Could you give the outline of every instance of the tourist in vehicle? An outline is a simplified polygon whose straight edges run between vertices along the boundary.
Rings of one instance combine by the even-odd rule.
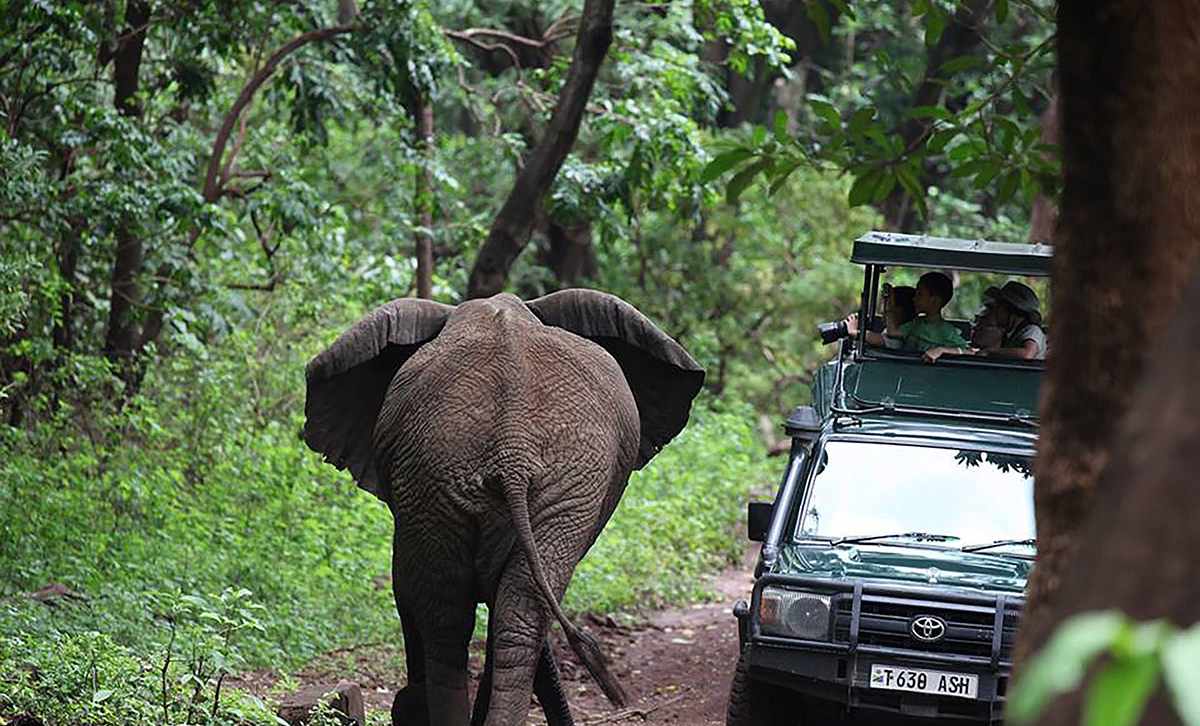
[[[1005,330],[999,321],[998,304],[995,294],[999,288],[992,287],[984,292],[984,305],[975,316],[972,323],[969,345],[964,347],[936,346],[925,351],[923,357],[926,362],[934,364],[942,355],[979,355],[982,350],[1000,348]]]
[[[1040,325],[1042,320],[1038,297],[1032,289],[1018,281],[1009,281],[995,293],[997,304],[997,321],[1004,331],[1001,343],[997,348],[984,348],[984,355],[994,357],[1028,360],[1041,360],[1045,358],[1047,347],[1047,337]]]
[[[898,286],[894,287],[884,284],[884,310],[885,330],[892,330],[896,331],[903,325],[916,318],[917,314],[914,302],[916,291],[914,287],[908,286]]]
[[[1046,352],[1046,338],[1044,330],[1040,326],[1041,318],[1038,298],[1032,289],[1018,281],[1010,281],[1000,288],[990,287],[984,292],[985,308],[976,318],[970,346],[938,346],[926,350],[923,357],[928,362],[935,362],[943,355],[982,355],[990,357],[1024,360],[1043,360]]]
[[[909,321],[879,333],[866,331],[866,339],[869,344],[910,351],[923,352],[935,347],[967,347],[968,343],[956,327],[942,318],[941,311],[953,296],[953,283],[947,275],[939,272],[929,272],[922,275],[917,284],[913,298],[913,306],[918,315]],[[858,333],[858,314],[852,314],[846,318],[847,330],[852,337]]]

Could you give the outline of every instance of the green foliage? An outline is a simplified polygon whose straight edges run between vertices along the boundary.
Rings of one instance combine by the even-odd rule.
[[[195,644],[182,639],[173,646],[171,659],[166,652],[142,657],[113,641],[109,636],[94,631],[63,634],[52,641],[21,632],[0,637],[0,716],[34,715],[48,726],[67,726],[84,723],[100,726],[121,726],[138,723],[177,724],[204,724],[214,726],[278,726],[279,721],[267,705],[257,699],[228,688],[217,689],[223,678],[201,677],[196,673],[208,673],[200,661],[218,651],[206,653]]]
[[[816,337],[815,323],[840,318],[856,306],[861,285],[861,269],[847,263],[852,240],[880,223],[873,211],[846,207],[846,180],[807,167],[798,169],[774,196],[749,192],[735,208],[712,199],[702,208],[696,228],[684,235],[674,214],[664,210],[644,213],[625,232],[599,250],[601,266],[599,285],[629,300],[682,341],[707,370],[709,388],[734,401],[748,401],[775,426],[776,418],[807,399],[811,372],[831,355]]]
[[[566,609],[576,612],[605,612],[642,609],[703,598],[706,593],[704,576],[738,561],[744,550],[744,540],[737,534],[744,517],[744,505],[751,487],[760,484],[766,478],[764,451],[751,426],[752,410],[742,404],[718,411],[699,407],[687,429],[658,455],[648,467],[633,476],[612,519],[576,571],[563,602]]]
[[[1021,3],[1020,19],[1010,19],[1007,4],[996,6],[996,27],[980,39],[984,52],[957,56],[932,67],[921,49],[905,43],[915,21],[923,27],[926,46],[936,46],[955,14],[967,12],[963,3],[912,2],[910,18],[893,9],[841,13],[850,44],[863,36],[870,62],[852,63],[824,93],[808,93],[807,119],[797,135],[790,132],[791,121],[785,111],[778,112],[771,130],[758,126],[748,143],[724,144],[704,172],[712,179],[736,171],[726,184],[729,203],[734,203],[753,179],[762,176],[773,191],[800,165],[818,165],[841,170],[854,178],[847,197],[852,206],[883,203],[899,193],[915,204],[925,225],[938,220],[928,204],[931,193],[951,193],[961,199],[984,198],[989,216],[1015,202],[1027,206],[1038,193],[1056,194],[1059,174],[1056,147],[1044,143],[1034,106],[1045,107],[1050,94],[1044,87],[1052,62],[1049,24],[1030,32],[1012,30],[1044,19],[1044,11],[1037,3]],[[930,95],[915,92],[921,86],[937,89]],[[815,1],[809,9],[823,7]]]
[[[442,30],[425,3],[409,1],[397,3],[368,0],[360,5],[360,16],[356,21],[364,30],[352,35],[352,43],[361,67],[370,69],[378,88],[409,104],[417,96],[436,97],[442,84],[464,60],[444,36]]]
[[[296,316],[286,306],[274,309],[278,317],[228,335],[219,348],[200,345],[195,356],[174,356],[152,372],[146,386],[157,395],[136,397],[121,413],[103,413],[102,407],[63,407],[54,418],[30,430],[4,429],[0,493],[0,593],[13,594],[60,581],[90,597],[89,604],[52,610],[22,598],[0,607],[0,623],[16,618],[31,632],[97,629],[127,645],[153,648],[167,636],[153,622],[148,592],[208,593],[230,587],[249,590],[268,611],[260,630],[244,633],[242,652],[251,664],[297,665],[319,652],[348,643],[398,637],[389,588],[372,583],[389,572],[391,521],[387,509],[317,459],[301,443],[304,355],[332,337],[302,313]],[[172,328],[177,339],[187,334],[187,326]]]
[[[1200,708],[1195,693],[1195,680],[1200,659],[1200,625],[1183,631],[1164,621],[1137,623],[1115,610],[1078,614],[1063,622],[1043,650],[1033,657],[1013,689],[1007,708],[1008,719],[1017,724],[1029,723],[1058,695],[1078,688],[1095,662],[1102,657],[1101,664],[1088,685],[1083,706],[1082,723],[1088,726],[1123,726],[1137,723],[1148,699],[1164,681],[1183,723],[1193,726],[1200,724]]]
[[[764,60],[764,70],[785,70],[790,61],[788,52],[795,49],[795,42],[766,21],[761,4],[753,0],[695,0],[695,2],[682,2],[677,4],[686,10],[690,5],[699,26],[708,29],[703,34],[709,40],[722,40],[729,44],[730,51],[727,61],[735,72],[746,76],[754,59]]]

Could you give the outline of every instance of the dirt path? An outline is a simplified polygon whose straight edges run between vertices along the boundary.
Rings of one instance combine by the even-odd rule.
[[[572,710],[580,726],[607,724],[669,724],[700,726],[723,724],[730,680],[738,656],[737,627],[731,612],[734,601],[748,597],[752,583],[751,573],[758,549],[748,549],[742,563],[719,574],[711,585],[718,598],[714,602],[653,612],[644,623],[628,629],[589,621],[590,630],[599,635],[618,675],[632,699],[628,707],[618,712],[605,699],[563,643],[557,643]],[[529,723],[542,723],[540,711],[532,709]]]
[[[619,711],[611,707],[571,652],[562,637],[555,640],[567,695],[578,726],[599,726],[603,724],[673,724],[685,726],[714,726],[723,723],[730,679],[738,654],[736,623],[730,611],[735,600],[748,598],[756,549],[748,548],[741,564],[717,575],[710,584],[717,597],[714,602],[652,612],[631,627],[592,618],[586,621],[587,628],[601,640],[612,667],[630,695],[630,705]],[[360,684],[368,710],[389,710],[396,686],[404,681],[402,655],[394,646],[378,645],[325,654],[283,684],[274,672],[266,671],[244,675],[231,684],[259,695],[346,680]],[[471,656],[472,690],[482,667],[483,643],[474,643]],[[530,709],[528,724],[545,724],[536,702]]]

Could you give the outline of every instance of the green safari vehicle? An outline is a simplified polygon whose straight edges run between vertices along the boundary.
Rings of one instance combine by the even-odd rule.
[[[742,651],[732,679],[727,726],[823,724],[856,715],[870,723],[906,718],[989,723],[1000,722],[1009,681],[1013,642],[1036,549],[1031,464],[1038,432],[1037,401],[1043,363],[975,355],[943,356],[931,365],[920,354],[869,345],[863,324],[857,336],[840,338],[838,355],[814,376],[811,405],[796,408],[785,421],[791,451],[773,503],[751,502],[748,509],[749,537],[762,543],[750,600],[734,605]],[[1051,247],[872,232],[855,241],[851,261],[864,266],[864,281],[859,320],[879,322],[881,279],[912,279],[923,269],[954,271],[964,300],[987,284],[1017,277],[1039,287],[1049,273]],[[968,335],[970,322],[945,317]]]

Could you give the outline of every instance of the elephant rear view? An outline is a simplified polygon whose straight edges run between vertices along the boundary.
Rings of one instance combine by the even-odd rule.
[[[543,685],[556,673],[545,642],[551,619],[558,620],[572,648],[613,703],[624,703],[623,693],[594,640],[567,620],[559,605],[575,567],[612,515],[632,471],[643,466],[684,427],[705,374],[687,352],[634,308],[612,295],[586,290],[567,290],[524,303],[507,293],[453,307],[410,298],[387,303],[357,323],[308,365],[305,441],[387,504],[394,514],[393,588],[405,635],[409,683],[392,710],[397,723],[467,724],[467,652],[478,601],[489,605],[488,657],[475,711],[475,724],[523,723],[533,688],[542,703],[561,698],[561,690]]]

